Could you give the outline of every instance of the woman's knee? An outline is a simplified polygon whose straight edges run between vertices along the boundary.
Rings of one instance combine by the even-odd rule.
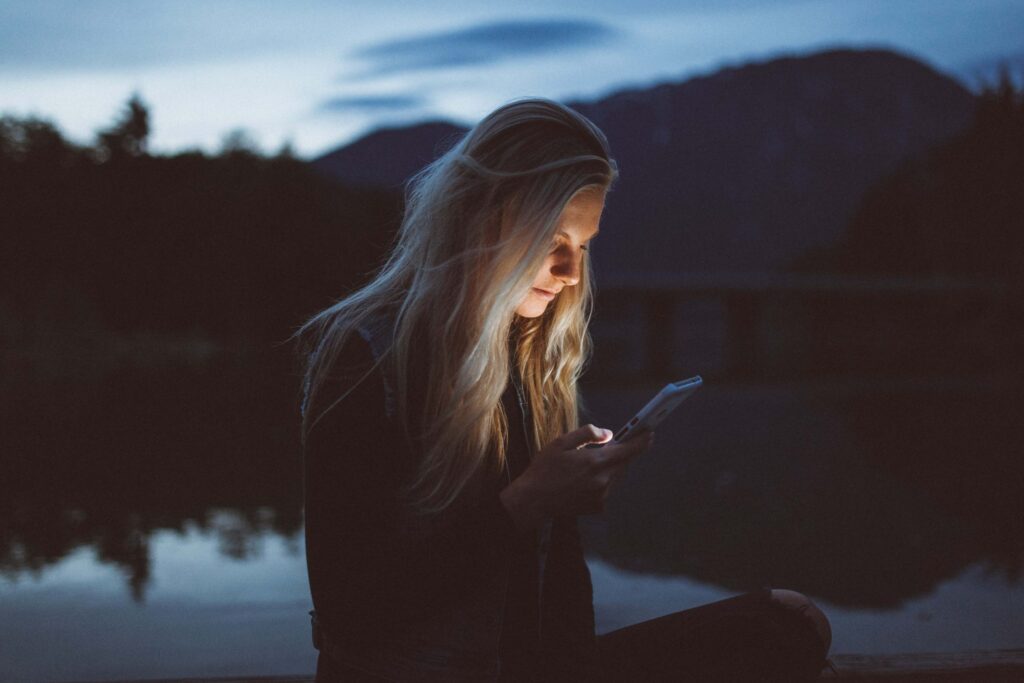
[[[771,599],[789,608],[800,612],[806,616],[811,622],[819,636],[826,655],[830,649],[832,636],[830,623],[826,616],[807,596],[795,591],[784,589],[771,589]]]

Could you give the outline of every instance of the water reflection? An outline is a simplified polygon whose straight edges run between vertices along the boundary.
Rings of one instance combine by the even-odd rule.
[[[271,532],[262,535],[245,561],[227,558],[218,533],[187,522],[182,531],[156,530],[147,538],[152,570],[148,578],[145,605],[130,599],[118,569],[100,560],[93,546],[81,546],[53,564],[10,581],[0,582],[0,681],[135,680],[310,674],[315,668],[315,652],[309,640],[308,597],[301,537],[288,539]],[[60,653],[73,656],[54,656],[56,643]]]
[[[309,601],[301,536],[288,540],[269,531],[246,560],[226,559],[217,534],[187,522],[183,532],[158,530],[148,538],[153,567],[144,608],[131,600],[116,569],[99,561],[93,548],[82,547],[34,574],[0,584],[0,681],[123,680],[289,675],[310,675],[316,666],[306,614]],[[931,594],[889,610],[851,610],[814,596],[832,621],[834,653],[936,652],[1019,647],[1024,627],[1024,613],[1019,608],[1024,586],[986,575],[974,565],[943,583]],[[680,576],[658,576],[625,571],[600,558],[587,557],[593,579],[597,633],[728,597],[734,592],[719,585]],[[62,652],[78,653],[72,657],[53,657],[53,644],[58,638]]]
[[[975,563],[1014,582],[1019,581],[1024,543],[1022,463],[1015,457],[1024,432],[1013,412],[1022,391],[1015,382],[979,377],[853,382],[748,385],[711,382],[661,428],[655,449],[634,463],[603,515],[584,519],[587,548],[617,568],[687,576],[738,591],[765,585],[795,588],[842,606],[886,607],[928,592]],[[193,528],[215,539],[223,558],[241,560],[258,556],[268,536],[296,543],[301,534],[301,497],[295,384],[288,365],[275,357],[242,364],[229,358],[198,368],[112,375],[100,382],[11,389],[3,394],[3,449],[0,460],[0,567],[8,579],[39,572],[79,548],[93,548],[99,561],[118,568],[133,599],[143,602],[153,578],[152,539],[155,533]],[[591,420],[613,428],[647,399],[654,387],[585,387]]]
[[[1024,630],[1024,613],[1018,608],[1024,595],[1024,587],[987,574],[983,567],[974,565],[940,583],[932,593],[887,609],[850,609],[814,595],[815,602],[826,612],[832,625],[834,653],[869,653],[952,652],[979,649],[1019,648]],[[680,576],[662,576],[625,571],[591,557],[588,562],[593,580],[597,631],[601,633],[676,611],[727,598],[736,593],[715,583],[703,582]]]
[[[287,419],[297,410],[288,370],[276,357],[243,364],[229,356],[204,366],[145,373],[126,371],[111,374],[98,381],[6,387],[0,398],[3,449],[0,460],[0,569],[6,577],[36,572],[81,547],[95,548],[98,559],[122,570],[133,597],[142,601],[152,572],[150,539],[158,529],[183,533],[188,524],[215,536],[224,555],[241,560],[252,555],[267,532],[290,539],[301,533],[301,486],[296,425]]]
[[[1020,389],[977,378],[852,384],[780,385],[748,387],[707,387],[681,408],[679,417],[663,427],[653,451],[631,465],[628,478],[612,499],[606,516],[590,520],[588,542],[614,564],[653,572],[683,574],[743,591],[765,585],[793,587],[847,606],[888,607],[932,591],[937,584],[976,562],[1012,582],[1019,581],[1024,548],[1021,464],[1016,458],[1024,429],[1013,416]],[[649,392],[640,390],[592,396],[591,411],[614,423],[626,416],[624,405],[638,405]]]

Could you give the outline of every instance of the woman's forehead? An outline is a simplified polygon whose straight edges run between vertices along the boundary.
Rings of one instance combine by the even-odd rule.
[[[560,233],[571,232],[582,233],[584,240],[594,236],[599,232],[599,223],[604,204],[604,193],[587,192],[578,194],[565,205],[559,220],[558,229]]]

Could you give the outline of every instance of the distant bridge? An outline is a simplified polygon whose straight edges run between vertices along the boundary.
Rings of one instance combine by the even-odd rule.
[[[876,350],[890,343],[921,344],[924,352],[945,341],[963,345],[963,334],[974,335],[972,343],[981,344],[976,353],[1000,354],[1022,324],[1010,289],[1000,283],[942,278],[871,277],[780,274],[717,274],[703,275],[654,273],[596,279],[595,336],[621,334],[620,322],[627,311],[633,322],[640,315],[641,374],[653,380],[673,376],[678,345],[675,322],[681,305],[696,301],[714,302],[722,311],[721,362],[715,373],[737,378],[752,377],[783,355],[783,364],[833,362],[817,355],[842,354],[854,348],[828,336],[842,336],[851,343],[872,346]],[[921,335],[943,335],[942,340]],[[779,349],[788,342],[791,348]]]

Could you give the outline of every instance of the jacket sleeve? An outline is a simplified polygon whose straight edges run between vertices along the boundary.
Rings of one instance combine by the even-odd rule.
[[[383,375],[376,367],[310,429],[304,448],[304,479],[307,565],[315,609],[327,627],[358,620],[368,625],[391,618],[404,621],[429,611],[460,593],[473,573],[486,568],[489,560],[498,562],[520,533],[495,492],[466,506],[440,524],[410,525],[396,502],[409,452],[399,426],[385,414]],[[340,396],[374,365],[368,343],[353,333],[335,364],[336,371],[310,407],[313,416]]]
[[[543,625],[543,640],[546,680],[599,680],[597,640],[595,630],[592,583],[589,569],[586,563],[576,516],[565,516],[554,518],[545,582]]]

